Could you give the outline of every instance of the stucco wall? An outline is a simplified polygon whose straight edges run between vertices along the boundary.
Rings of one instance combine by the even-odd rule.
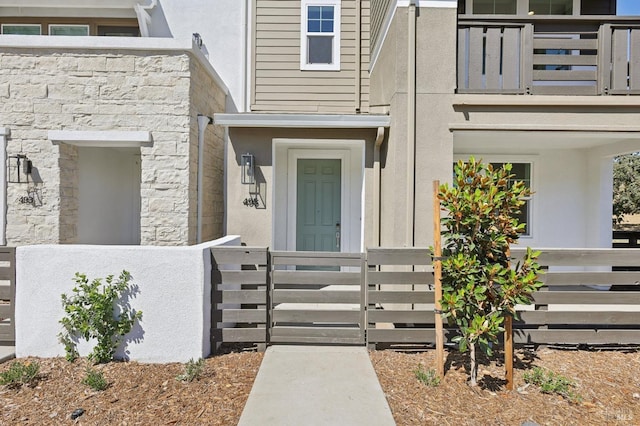
[[[141,148],[141,243],[163,245],[195,244],[195,171],[197,167],[197,126],[194,134],[195,109],[190,102],[197,102],[206,114],[224,110],[224,96],[196,58],[186,52],[173,52],[59,49],[5,49],[0,55],[0,122],[12,131],[7,144],[7,155],[25,154],[32,160],[39,182],[35,185],[8,183],[7,245],[17,245],[39,243],[73,243],[77,241],[78,181],[76,148],[65,144],[54,145],[47,138],[48,130],[90,130],[151,131],[153,146]],[[222,135],[219,131],[209,138],[210,165],[217,175],[222,168]],[[22,204],[17,200],[35,186],[39,197],[36,204]],[[222,182],[214,179],[206,189],[216,194],[216,203],[222,204]],[[220,217],[209,221],[218,223],[208,236],[220,236]]]
[[[64,293],[70,295],[74,284],[72,280],[76,272],[86,273],[90,280],[112,274],[116,276],[124,269],[131,273],[133,285],[138,287],[138,293],[129,300],[131,307],[144,313],[142,319],[125,338],[127,345],[119,347],[116,356],[144,362],[182,362],[208,356],[211,350],[210,339],[211,315],[211,257],[209,248],[216,245],[239,245],[239,237],[231,236],[222,239],[190,247],[90,246],[82,245],[47,245],[17,247],[16,255],[16,357],[38,356],[43,357],[64,356],[64,347],[56,338],[61,329],[59,321],[64,315],[60,297]],[[79,347],[81,356],[85,356],[91,351],[91,345],[82,343]]]
[[[278,138],[299,140],[312,139],[353,141],[364,141],[364,190],[367,198],[372,193],[373,177],[373,144],[376,134],[376,129],[245,129],[231,128],[227,156],[228,171],[227,176],[227,234],[241,234],[246,244],[267,246],[277,249],[284,249],[284,247],[276,245],[273,239],[274,220],[274,202],[276,202],[274,187],[275,176],[272,140]],[[240,156],[248,151],[254,155],[256,166],[256,179],[258,183],[260,206],[256,208],[243,205],[243,200],[249,196],[249,185],[241,185]],[[363,222],[365,246],[369,245],[373,234],[372,211],[373,206],[370,201],[365,203]],[[286,168],[286,164],[281,165]]]

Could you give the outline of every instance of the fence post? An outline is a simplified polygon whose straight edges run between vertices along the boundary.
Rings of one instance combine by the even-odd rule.
[[[438,196],[440,183],[437,179],[433,183],[433,214],[434,236],[434,258],[433,262],[434,276],[434,293],[436,348],[436,357],[437,373],[440,378],[444,378],[444,346],[443,325],[441,313],[441,306],[440,301],[442,298],[441,275],[442,271],[440,258],[442,254],[441,245],[440,210],[440,202]]]
[[[513,360],[514,356],[513,349],[513,318],[511,314],[508,314],[505,319],[504,344],[505,367],[506,385],[507,390],[513,390],[514,386],[513,381]],[[507,249],[507,258],[510,258],[510,249]],[[510,260],[506,265],[510,268]]]

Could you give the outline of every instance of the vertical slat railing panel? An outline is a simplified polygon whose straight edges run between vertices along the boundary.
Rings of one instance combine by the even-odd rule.
[[[481,27],[475,26],[477,27],[471,27],[469,31],[468,73],[469,89],[477,90],[484,88],[483,77],[484,45],[483,47],[484,37],[484,29]]]
[[[599,71],[598,76],[599,80],[598,94],[608,94],[611,88],[611,57],[612,53],[611,50],[612,30],[610,24],[604,24],[600,26],[598,37],[599,42],[598,59],[598,69]]]
[[[500,89],[501,50],[501,38],[502,36],[500,27],[489,27],[486,32],[485,45],[486,52],[485,55],[485,80],[486,78],[485,88],[491,90],[496,90]]]
[[[612,47],[612,90],[617,91],[626,91],[628,88],[628,31],[626,28],[613,28]]]
[[[521,32],[520,28],[508,27],[504,29],[503,38],[502,80],[502,88],[506,90],[520,90],[520,76],[521,54],[520,49],[521,43],[520,36]]]
[[[463,90],[468,88],[468,41],[469,27],[462,27],[458,29],[458,41],[457,39],[458,47],[458,65],[457,72],[458,88]]]
[[[15,277],[15,247],[1,247],[0,250],[0,345],[15,345],[15,288],[16,284]]]
[[[640,91],[640,27],[631,29],[630,46],[630,53],[631,51],[630,59],[629,82],[630,90],[635,91]]]

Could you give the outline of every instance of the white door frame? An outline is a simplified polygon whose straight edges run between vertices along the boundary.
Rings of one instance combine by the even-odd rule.
[[[339,159],[341,162],[341,175],[340,179],[341,195],[341,217],[340,221],[341,235],[340,252],[349,238],[345,239],[342,233],[342,229],[350,230],[352,225],[349,205],[349,201],[351,196],[350,176],[348,172],[348,166],[350,163],[350,150],[324,150],[302,149],[288,149],[288,184],[287,205],[288,209],[287,238],[287,250],[297,250],[296,244],[297,240],[297,186],[298,164],[298,159]]]
[[[361,252],[363,244],[364,192],[364,140],[330,140],[308,139],[273,139],[273,175],[274,189],[272,193],[273,216],[272,239],[274,249],[296,251],[297,159],[341,159],[341,252]]]

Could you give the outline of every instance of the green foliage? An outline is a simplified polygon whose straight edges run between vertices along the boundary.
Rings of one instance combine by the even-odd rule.
[[[575,388],[575,383],[569,379],[553,372],[539,367],[535,367],[529,372],[525,372],[523,377],[526,383],[532,384],[538,386],[543,393],[560,395],[568,399],[573,402],[577,402],[581,400],[581,397],[572,390]]]
[[[196,361],[191,359],[185,364],[184,368],[184,372],[176,377],[177,380],[185,382],[191,382],[196,379],[199,379],[202,374],[204,370],[204,360],[201,358]]]
[[[426,385],[432,387],[437,387],[440,383],[440,379],[434,369],[425,370],[425,367],[420,363],[414,372],[415,377],[421,382]]]
[[[615,157],[613,167],[613,207],[614,223],[620,223],[623,219],[624,215],[640,213],[640,179],[637,177],[640,176],[640,153],[634,153]]]
[[[85,376],[82,381],[82,384],[89,386],[92,390],[97,391],[102,391],[108,389],[109,385],[102,372],[91,368],[87,368]]]
[[[142,319],[142,312],[133,310],[124,302],[124,296],[131,292],[129,285],[132,276],[126,271],[122,271],[118,279],[114,281],[114,275],[109,275],[104,286],[101,279],[94,279],[90,284],[85,274],[76,273],[74,280],[77,286],[72,289],[73,295],[69,296],[62,294],[62,304],[66,314],[60,321],[64,329],[59,335],[59,340],[65,345],[66,358],[70,361],[75,360],[78,356],[76,341],[79,337],[85,340],[96,339],[96,345],[89,355],[89,359],[96,363],[103,363],[111,361],[121,340],[132,328],[135,321]]]
[[[498,335],[504,331],[503,324],[506,315],[516,316],[515,304],[531,304],[532,294],[543,284],[537,280],[540,268],[536,261],[539,253],[528,249],[524,259],[514,268],[510,268],[509,247],[525,229],[525,224],[518,222],[518,213],[531,193],[522,181],[512,181],[511,164],[505,164],[503,168],[495,169],[491,164],[485,165],[471,157],[467,163],[460,161],[455,165],[454,186],[442,185],[438,195],[442,208],[448,213],[441,220],[443,227],[443,249],[442,274],[443,297],[441,301],[443,316],[458,327],[460,335],[453,338],[463,353],[471,348],[472,366],[475,362],[475,349],[477,344],[488,357],[492,355],[491,343],[497,342]],[[472,367],[472,384],[476,383],[475,371]]]
[[[31,385],[35,383],[38,378],[39,369],[40,369],[39,363],[35,362],[29,363],[23,363],[18,361],[14,361],[7,371],[0,373],[0,384],[12,388],[18,388],[24,385]]]

